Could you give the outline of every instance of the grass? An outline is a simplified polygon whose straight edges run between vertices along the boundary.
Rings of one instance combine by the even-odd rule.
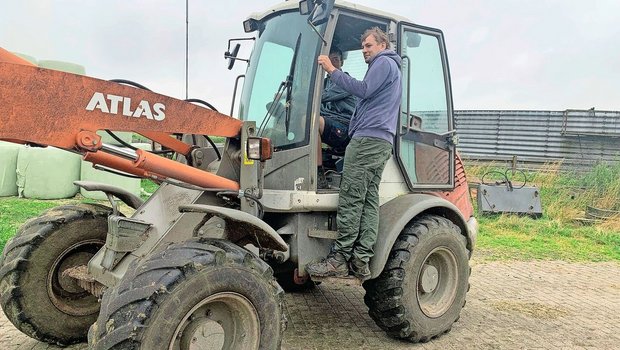
[[[494,217],[479,217],[480,227],[477,245],[478,252],[486,259],[495,260],[505,260],[509,259],[524,260],[540,259],[545,260],[584,261],[620,261],[620,231],[610,231],[594,226],[582,226],[567,224],[561,224],[556,220],[546,217],[539,219],[506,215]]]
[[[540,219],[512,215],[478,216],[480,227],[475,256],[480,259],[493,260],[530,260],[535,259],[573,261],[620,261],[620,217],[595,225],[582,225],[573,220],[578,217],[582,217],[585,207],[593,204],[601,208],[618,210],[620,205],[620,164],[614,166],[598,165],[586,174],[570,173],[560,173],[558,164],[550,164],[542,171],[535,173],[526,173],[530,184],[534,184],[540,189],[544,214]],[[0,199],[0,251],[6,242],[27,219],[38,215],[45,210],[59,205],[80,202],[80,198],[56,201],[28,200],[12,197]],[[490,171],[500,170],[492,166],[467,168],[470,179],[480,179],[482,175]],[[146,193],[152,193],[157,189],[157,185],[149,180],[142,180],[142,187]],[[149,195],[142,195],[145,200]],[[516,174],[515,182],[519,181]]]
[[[146,200],[152,193],[156,191],[159,186],[159,185],[150,180],[144,179],[143,179],[141,183],[141,186],[143,190],[142,196],[141,194],[142,199]]]
[[[0,198],[0,252],[2,252],[8,240],[15,235],[20,226],[24,224],[29,219],[38,216],[46,210],[60,205],[73,204],[82,202],[107,204],[107,201],[97,201],[84,198],[79,195],[71,199],[55,200],[40,200],[9,197]],[[157,190],[158,185],[149,180],[142,180],[141,185],[143,190],[142,199],[146,200],[151,194]],[[119,210],[127,215],[126,211],[133,211],[129,207],[122,205]]]
[[[508,215],[478,216],[480,227],[477,246],[478,253],[487,259],[496,260],[516,259],[523,260],[533,259],[575,261],[620,261],[620,216],[594,225],[585,225],[575,219],[584,217],[585,208],[589,205],[605,209],[618,210],[620,205],[620,164],[612,165],[598,164],[589,173],[559,172],[560,164],[549,164],[539,172],[526,174],[528,179],[528,186],[534,185],[540,189],[543,212],[542,218],[536,219],[525,216]],[[505,172],[492,166],[468,168],[469,177],[481,179],[484,174],[495,171]],[[514,180],[522,183],[522,174],[516,174]],[[485,178],[485,183],[491,182],[497,178]]]
[[[3,250],[5,244],[16,232],[19,227],[30,218],[38,216],[45,210],[61,205],[78,202],[75,200],[36,200],[22,199],[15,197],[8,197],[4,198],[0,198],[0,250]]]

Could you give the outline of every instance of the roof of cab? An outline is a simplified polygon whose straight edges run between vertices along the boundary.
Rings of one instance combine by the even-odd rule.
[[[356,12],[360,12],[375,16],[384,18],[398,22],[411,22],[410,19],[390,13],[364,6],[345,1],[336,0],[334,7],[344,9],[352,10]],[[295,0],[288,0],[286,1],[274,6],[263,12],[256,12],[251,14],[248,18],[251,19],[261,20],[272,14],[283,10],[298,9],[299,7],[299,2]]]

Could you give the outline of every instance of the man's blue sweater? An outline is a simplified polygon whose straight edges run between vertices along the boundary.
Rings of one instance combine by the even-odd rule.
[[[359,97],[354,115],[352,116],[349,128],[349,134],[351,138],[360,137],[374,137],[393,143],[396,130],[402,94],[402,88],[400,68],[401,62],[400,56],[391,50],[384,50],[377,54],[370,63],[364,79],[360,81],[346,74],[339,70],[335,70],[330,77],[333,82],[355,96]]]

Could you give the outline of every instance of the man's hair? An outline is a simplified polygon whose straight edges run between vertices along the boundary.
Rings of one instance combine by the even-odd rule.
[[[334,46],[332,46],[329,53],[330,55],[334,53],[338,54],[340,56],[341,62],[343,59],[343,53],[338,47]]]
[[[386,45],[386,49],[390,49],[390,43],[387,34],[382,30],[378,27],[373,27],[371,28],[366,30],[361,37],[361,41],[363,42],[367,37],[371,35],[374,37],[378,44],[385,43]]]

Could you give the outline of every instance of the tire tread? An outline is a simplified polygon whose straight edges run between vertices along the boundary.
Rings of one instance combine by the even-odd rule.
[[[80,204],[76,205],[65,205],[46,210],[39,217],[28,220],[18,231],[16,235],[7,242],[0,260],[0,305],[8,318],[19,330],[33,338],[45,342],[60,345],[67,345],[84,339],[61,339],[37,328],[31,320],[32,316],[26,315],[22,311],[25,302],[19,283],[20,278],[25,274],[29,267],[31,254],[36,249],[62,224],[84,218],[92,218],[100,216],[108,216],[111,211],[110,208],[97,204]]]
[[[140,347],[139,335],[140,331],[148,326],[148,313],[155,308],[160,300],[159,296],[168,293],[187,276],[210,266],[230,265],[247,267],[263,278],[267,278],[282,311],[283,309],[283,291],[273,278],[271,267],[266,263],[251,253],[234,244],[227,241],[211,239],[200,239],[167,246],[166,249],[152,255],[144,262],[136,262],[129,267],[129,271],[134,274],[132,279],[124,278],[119,285],[105,293],[102,302],[102,309],[98,319],[89,331],[89,344],[92,349],[136,349]],[[116,328],[112,330],[105,329],[110,320],[115,324],[118,320],[123,330]],[[153,281],[148,287],[140,286],[143,279]]]
[[[369,314],[378,326],[393,337],[408,340],[412,342],[426,342],[450,331],[451,327],[435,334],[425,335],[418,334],[411,326],[402,298],[403,294],[403,284],[405,280],[405,271],[404,266],[412,256],[412,250],[420,241],[421,237],[430,234],[438,228],[446,228],[460,234],[460,230],[454,223],[443,217],[432,215],[425,215],[405,227],[394,244],[383,271],[376,279],[365,282],[363,286],[367,292],[364,298],[365,303],[369,309]]]

